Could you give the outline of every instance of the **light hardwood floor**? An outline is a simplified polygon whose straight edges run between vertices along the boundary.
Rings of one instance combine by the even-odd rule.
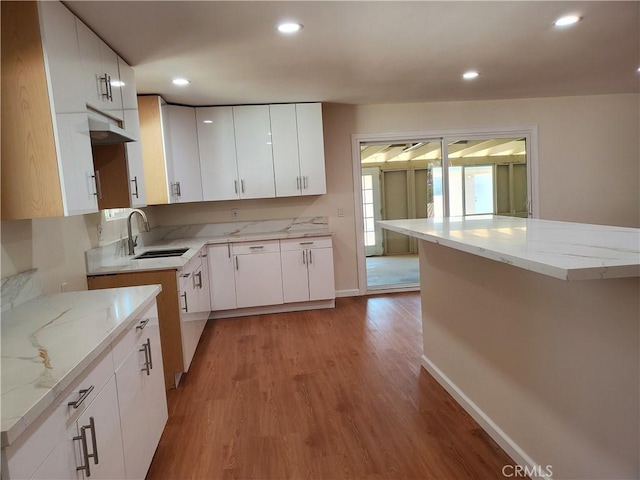
[[[334,309],[208,321],[190,371],[179,388],[169,392],[169,420],[148,475],[147,479],[249,479],[399,479],[469,479],[502,478],[502,467],[513,462],[420,365],[422,346],[419,293],[409,293],[370,297],[341,298]]]

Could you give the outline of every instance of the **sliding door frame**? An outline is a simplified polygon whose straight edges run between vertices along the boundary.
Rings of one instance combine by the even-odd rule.
[[[361,145],[372,142],[407,143],[422,141],[441,141],[442,154],[444,215],[449,217],[448,189],[448,143],[454,141],[493,138],[503,138],[520,137],[525,138],[526,146],[527,177],[529,212],[529,218],[538,218],[539,207],[538,186],[538,131],[537,126],[518,126],[516,127],[498,127],[432,130],[426,131],[355,134],[351,134],[352,148],[352,153],[356,247],[356,253],[358,269],[358,288],[361,296],[374,291],[369,291],[367,286],[366,259],[364,243],[364,226],[362,200],[362,185]],[[408,290],[415,290],[415,288],[389,288],[389,292]],[[383,293],[383,290],[376,289],[374,293]]]

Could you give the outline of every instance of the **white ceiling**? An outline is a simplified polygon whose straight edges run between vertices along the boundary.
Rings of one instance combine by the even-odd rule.
[[[640,85],[640,1],[533,2],[519,1],[482,2],[379,1],[253,1],[66,1],[66,5],[134,67],[139,93],[159,93],[168,101],[191,105],[213,105],[317,101],[356,104],[513,98],[632,92],[640,92]],[[275,30],[277,22],[287,19],[304,23],[304,29],[295,36],[284,36]],[[560,29],[551,24],[558,16],[577,12],[584,20],[572,27]],[[478,69],[482,75],[474,81],[463,81],[459,76],[467,69]],[[170,80],[178,75],[192,80],[190,86],[180,88],[172,85]]]

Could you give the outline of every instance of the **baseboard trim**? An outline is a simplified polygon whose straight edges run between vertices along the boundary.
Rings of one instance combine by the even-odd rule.
[[[265,306],[218,311],[214,311],[209,315],[208,319],[233,318],[256,315],[293,312],[330,308],[335,308],[335,299],[304,302]]]
[[[421,364],[456,401],[483,429],[517,464],[526,470],[531,479],[548,480],[552,480],[552,477],[544,474],[544,467],[541,467],[483,411],[425,355],[422,355]]]
[[[368,287],[366,294],[367,295],[389,294],[392,293],[413,292],[420,291],[420,284],[405,284],[407,285],[396,286],[398,287],[390,286],[372,287]]]
[[[336,291],[336,297],[345,297],[360,296],[360,292],[359,289],[349,289],[345,290],[340,290]]]

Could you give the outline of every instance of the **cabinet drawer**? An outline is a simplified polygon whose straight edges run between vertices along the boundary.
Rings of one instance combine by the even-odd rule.
[[[256,242],[252,242],[234,243],[232,246],[233,254],[236,255],[257,254],[262,253],[275,253],[280,252],[280,244],[278,240],[270,240],[268,241]]]
[[[107,348],[65,391],[57,402],[44,411],[40,416],[41,420],[33,422],[17,441],[6,448],[6,457],[8,468],[8,478],[30,478],[78,418],[98,395],[114,372],[111,349]],[[77,407],[69,406],[69,402],[78,402],[82,397],[79,390],[91,389]]]
[[[332,239],[329,235],[324,237],[315,237],[280,240],[281,250],[285,251],[320,248],[332,248]]]
[[[112,345],[113,358],[113,362],[115,369],[119,368],[126,358],[131,350],[135,346],[141,343],[145,333],[144,329],[148,325],[158,324],[158,314],[156,302],[155,301],[139,316],[136,321],[132,322],[127,328],[115,341]]]

